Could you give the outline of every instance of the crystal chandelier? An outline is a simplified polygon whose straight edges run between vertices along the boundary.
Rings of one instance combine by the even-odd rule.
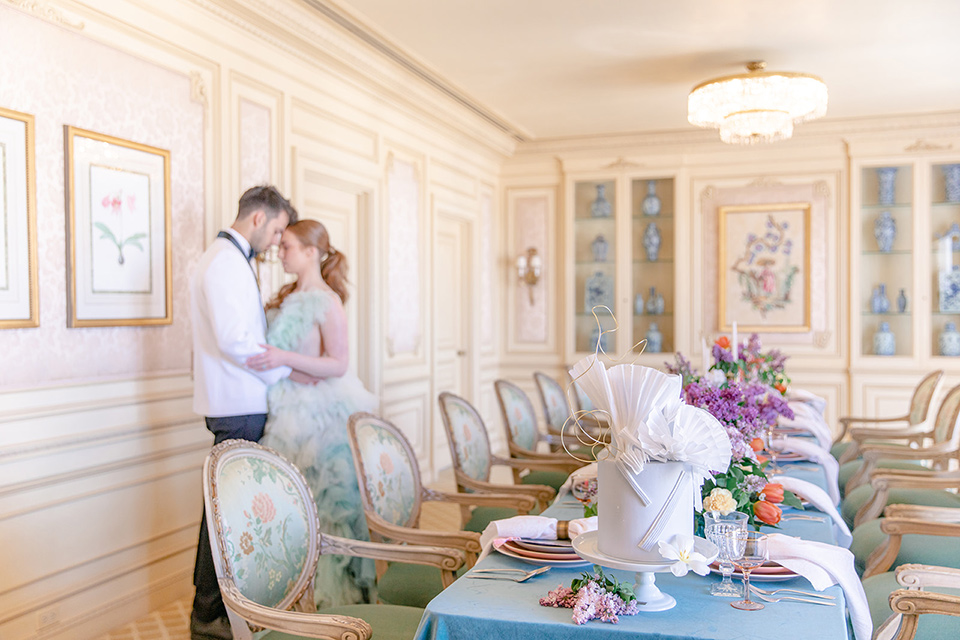
[[[700,84],[691,91],[688,100],[688,119],[691,124],[719,129],[722,142],[733,144],[753,144],[787,139],[792,136],[794,124],[819,118],[826,113],[827,99],[827,87],[819,77],[801,73],[764,71],[766,64],[760,61],[747,63],[748,73],[720,77]]]

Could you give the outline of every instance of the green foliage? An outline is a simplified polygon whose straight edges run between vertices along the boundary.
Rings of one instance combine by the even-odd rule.
[[[584,505],[583,510],[584,514],[583,517],[586,518],[598,515],[598,503],[592,503],[594,504]]]
[[[573,580],[571,584],[571,590],[576,594],[581,587],[592,581],[609,593],[617,595],[626,603],[636,599],[632,585],[627,583],[620,583],[615,576],[608,576],[604,574],[600,565],[594,565],[593,569],[596,575],[592,575],[588,572],[582,572],[581,577]]]

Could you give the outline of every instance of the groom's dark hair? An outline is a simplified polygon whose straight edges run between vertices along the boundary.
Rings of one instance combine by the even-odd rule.
[[[241,197],[239,201],[237,220],[243,219],[255,211],[262,209],[269,219],[275,218],[282,212],[287,212],[289,219],[288,224],[294,224],[298,218],[297,211],[289,201],[272,185],[263,185],[249,188]]]

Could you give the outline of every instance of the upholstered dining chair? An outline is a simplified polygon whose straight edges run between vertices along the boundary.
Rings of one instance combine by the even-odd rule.
[[[895,572],[888,572],[862,580],[874,626],[873,640],[942,640],[960,638],[960,569],[916,564],[906,564],[897,568]]]
[[[926,506],[960,508],[960,496],[955,493],[960,487],[960,471],[909,470],[901,469],[879,469],[872,474],[869,485],[861,485],[841,502],[841,514],[848,525],[853,529],[879,517],[886,507],[893,504],[910,504]]]
[[[539,444],[543,442],[549,445],[559,441],[559,437],[555,437],[541,432],[537,426],[537,417],[526,393],[515,384],[502,379],[495,381],[494,385],[507,440],[510,457],[514,459],[543,461],[550,463],[550,467],[530,472],[528,482],[547,485],[557,490],[566,480],[570,473],[588,463],[572,457],[566,451],[550,452],[538,451]],[[513,468],[515,482],[522,482],[521,469]],[[569,436],[565,439],[569,448],[576,448],[577,440]],[[581,456],[587,456],[590,452],[581,452]]]
[[[942,383],[944,370],[936,370],[925,376],[916,386],[906,415],[884,418],[840,417],[841,431],[830,451],[836,457],[841,465],[858,458],[860,446],[867,441],[900,441],[906,444],[919,444],[931,430],[927,422],[930,415],[930,409]],[[878,426],[872,428],[852,426],[870,424]],[[843,441],[849,433],[850,441]]]
[[[844,464],[841,470],[841,475],[848,475],[844,492],[849,493],[868,480],[872,472],[878,468],[918,468],[921,461],[938,470],[947,470],[954,459],[960,462],[960,426],[957,421],[960,417],[960,384],[949,391],[941,404],[934,422],[932,430],[929,434],[931,442],[915,448],[908,445],[891,443],[865,443],[860,446],[861,460],[854,460]],[[894,465],[893,462],[906,462],[906,465]]]
[[[571,442],[578,449],[584,449],[586,444],[591,449],[602,440],[601,428],[605,425],[592,415],[578,410],[576,420],[570,418],[576,413],[572,409],[565,390],[556,379],[537,370],[533,376],[546,420],[546,424],[551,450],[562,450],[562,445],[557,439],[566,435],[567,446],[571,447]]]
[[[949,508],[902,504],[893,504],[884,509],[884,517],[864,523],[854,531],[852,543],[850,549],[855,558],[855,565],[865,579],[895,569],[904,564],[933,564],[960,569],[960,508]]]
[[[467,493],[474,492],[504,493],[535,497],[540,509],[546,508],[557,493],[551,486],[531,483],[527,476],[521,477],[521,484],[498,484],[490,482],[491,469],[495,465],[507,466],[513,470],[556,470],[553,462],[534,460],[519,460],[498,457],[492,453],[487,430],[478,412],[467,400],[449,392],[443,392],[437,397],[451,454],[458,491]],[[485,509],[480,513],[481,506],[473,511],[471,520],[480,532],[488,521],[516,515],[504,510]]]
[[[330,554],[430,565],[445,573],[449,581],[465,561],[462,551],[430,546],[402,546],[341,538],[320,532],[315,503],[309,487],[299,470],[275,451],[247,440],[227,440],[216,446],[206,458],[203,471],[205,508],[217,577],[235,640],[251,640],[255,631],[271,630],[260,639],[290,640],[301,637],[339,639],[343,638],[412,639],[424,611],[414,607],[362,604],[333,607],[317,612],[314,599],[314,582],[319,555]]]
[[[443,492],[424,488],[416,456],[408,440],[396,426],[370,413],[355,413],[348,419],[348,434],[361,491],[361,500],[372,540],[429,545],[459,549],[466,555],[468,567],[473,565],[480,550],[479,533],[472,531],[432,531],[419,528],[422,504],[428,501],[440,501],[464,506],[479,505],[517,510],[527,512],[535,507],[536,500],[529,496],[485,493],[464,494]],[[388,603],[424,606],[450,583],[436,570],[430,566],[377,562],[378,592],[381,600]]]

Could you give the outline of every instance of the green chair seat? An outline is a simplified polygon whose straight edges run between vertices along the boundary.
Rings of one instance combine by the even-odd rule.
[[[833,445],[830,450],[830,454],[836,459],[839,460],[840,458],[852,444],[849,440],[844,442],[840,442]]]
[[[371,604],[357,604],[322,609],[318,613],[344,615],[362,619],[370,625],[376,640],[411,640],[415,635],[424,612],[422,608],[384,604],[377,605]],[[260,637],[260,640],[300,640],[308,637],[276,631],[270,631]]]
[[[896,580],[894,572],[888,572],[863,580],[863,586],[866,594],[873,623],[875,629],[893,613],[889,607],[889,594],[896,590],[902,588]],[[960,617],[931,614],[920,615],[916,640],[944,640],[950,638],[960,638]],[[956,589],[938,588],[931,591],[944,594],[960,596],[960,590]]]
[[[952,507],[960,507],[960,496],[947,491],[932,489],[894,489],[889,492],[889,496],[886,505],[895,504],[909,504],[925,506]],[[841,506],[841,515],[850,528],[853,529],[853,521],[858,511],[873,495],[874,490],[871,485],[867,484],[858,487],[843,499]]]
[[[859,471],[863,464],[863,460],[858,459],[843,464],[840,468],[838,478],[838,482],[841,495],[845,495],[846,486],[850,479]],[[880,460],[876,468],[893,469],[900,469],[913,470],[925,468],[919,462],[913,461]]]
[[[559,471],[532,471],[521,478],[521,484],[529,484],[544,485],[552,487],[555,491],[559,491],[560,486],[562,486],[568,477],[567,473]]]
[[[481,506],[475,508],[471,515],[471,519],[462,527],[466,531],[471,531],[481,533],[491,521],[509,518],[518,515],[517,510],[504,507],[485,507]]]
[[[910,534],[902,537],[901,547],[897,557],[890,569],[891,571],[900,565],[910,563],[945,566],[956,568],[960,568],[960,538],[952,537]],[[861,576],[865,568],[867,559],[872,552],[886,541],[887,536],[880,530],[881,518],[861,524],[853,533],[853,539],[850,550],[854,555],[856,570]]]
[[[424,607],[443,590],[440,570],[434,567],[402,563],[390,563],[388,569],[378,581],[377,586],[379,598],[382,602],[411,608],[416,607]],[[468,570],[464,565],[457,573],[458,577]]]

